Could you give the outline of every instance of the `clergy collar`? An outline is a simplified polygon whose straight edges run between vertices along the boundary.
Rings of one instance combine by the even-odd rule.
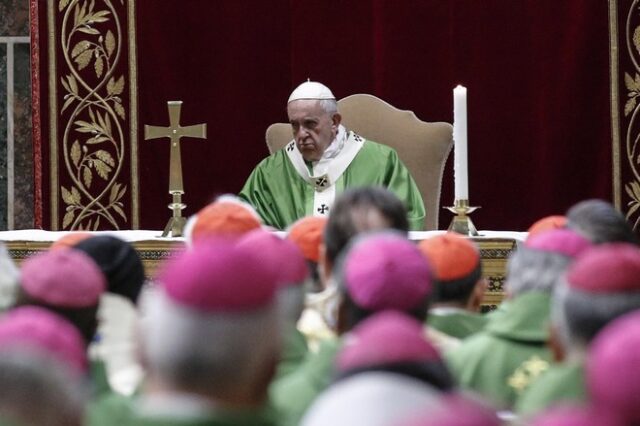
[[[340,152],[344,146],[347,139],[347,133],[346,129],[343,125],[339,125],[338,130],[336,136],[328,147],[327,147],[319,161],[312,162],[313,165],[317,164],[320,161],[324,160],[328,160],[336,157]]]

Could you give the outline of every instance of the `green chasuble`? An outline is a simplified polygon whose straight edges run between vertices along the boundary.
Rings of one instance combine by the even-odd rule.
[[[90,370],[92,391],[92,395],[94,399],[105,395],[113,392],[107,378],[106,364],[101,360],[92,360],[90,363]]]
[[[463,339],[480,331],[485,325],[487,320],[485,316],[481,314],[462,309],[445,309],[435,308],[430,310],[428,317],[427,324],[431,327],[445,334],[459,339]]]
[[[579,403],[586,402],[587,394],[586,396],[583,362],[572,362],[570,363],[554,364],[526,389],[516,402],[514,411],[519,415],[526,416],[530,416],[538,413],[554,405],[562,403]]]
[[[96,399],[90,401],[87,407],[87,419],[86,424],[89,426],[106,426],[121,425],[132,416],[133,410],[133,402],[132,398],[116,393],[107,393]]]
[[[270,396],[272,404],[277,411],[283,425],[290,426],[297,426],[304,414],[316,397],[330,384],[334,377],[334,362],[341,344],[339,339],[330,339],[322,343],[317,353],[310,354],[302,365],[293,373],[280,380],[273,382],[270,389]]]
[[[306,180],[302,177],[299,164],[294,164],[293,151],[301,158],[293,140],[283,148],[261,161],[251,174],[241,191],[238,195],[256,208],[264,223],[279,229],[284,229],[299,218],[312,215],[325,215],[329,213],[332,202],[314,205],[314,199],[321,193],[330,193],[332,189],[323,189],[325,175],[318,177],[319,182],[314,184],[307,174]],[[331,172],[327,172],[330,188],[335,187],[335,197],[348,188],[368,186],[383,186],[396,194],[404,203],[407,208],[410,230],[424,230],[425,211],[424,204],[417,186],[408,171],[392,148],[364,139],[350,131],[342,151],[348,151],[357,144],[359,149],[344,171],[335,182],[330,182]],[[312,173],[311,165],[307,164],[305,173]]]
[[[280,362],[279,362],[274,379],[274,381],[282,378],[297,370],[299,366],[303,363],[308,353],[306,338],[304,336],[295,326],[288,326],[284,336],[284,340]]]
[[[266,405],[264,409],[246,410],[220,410],[207,414],[202,413],[189,416],[166,415],[155,415],[139,411],[137,407],[137,399],[131,399],[116,394],[102,399],[99,407],[93,406],[89,413],[88,426],[274,426],[279,425],[271,408]]]
[[[133,414],[130,418],[117,426],[274,426],[277,424],[273,420],[263,415],[259,412],[236,412],[238,413],[214,414],[207,416],[203,416],[187,418],[152,416],[146,416]]]
[[[491,400],[501,408],[511,408],[517,398],[532,381],[548,368],[552,356],[546,345],[548,338],[548,325],[550,306],[550,294],[538,292],[529,292],[521,295],[514,299],[503,302],[501,309],[490,316],[484,330],[464,340],[459,347],[445,354],[445,358],[452,372],[462,386],[476,391]]]

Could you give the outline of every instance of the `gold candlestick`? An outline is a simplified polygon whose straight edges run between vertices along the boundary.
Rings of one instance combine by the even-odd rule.
[[[447,206],[446,209],[455,214],[449,227],[448,230],[467,236],[477,236],[479,235],[471,219],[468,215],[480,207],[481,206],[469,206],[469,201],[465,199],[463,200],[455,200],[454,206]]]

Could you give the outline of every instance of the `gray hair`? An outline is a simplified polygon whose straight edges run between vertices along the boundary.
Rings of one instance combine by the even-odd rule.
[[[286,285],[279,289],[277,295],[277,301],[282,319],[283,319],[286,324],[291,324],[295,325],[300,318],[304,308],[305,298],[305,284],[301,285]]]
[[[576,204],[567,211],[567,228],[577,231],[596,244],[600,244],[610,242],[625,242],[638,244],[638,240],[629,224],[623,215],[610,203],[603,200],[595,199],[589,199]]]
[[[551,319],[557,330],[562,343],[565,349],[571,349],[584,348],[603,327],[616,318],[626,313],[640,308],[640,291],[632,292],[598,293],[587,292],[570,288],[564,277],[554,291],[552,303]]]
[[[506,285],[508,290],[513,297],[531,291],[550,292],[556,284],[559,278],[570,264],[573,259],[556,253],[521,247],[510,257],[507,267],[507,276]]]
[[[4,349],[0,355],[0,414],[3,420],[14,421],[18,424],[41,426],[81,426],[84,422],[86,401],[84,396],[87,392],[79,377],[75,376],[59,362],[44,355],[17,349],[9,350]]]
[[[270,363],[279,356],[281,337],[280,339],[277,305],[272,305],[255,311],[203,313],[171,302],[163,292],[158,292],[148,304],[148,314],[142,324],[143,351],[151,372],[157,375],[172,386],[178,389],[210,394],[224,395],[231,391],[252,392],[257,381],[262,380],[266,368],[271,368]]]
[[[337,113],[338,113],[338,105],[336,100],[334,99],[322,99],[318,101],[322,109],[327,113],[332,116]]]

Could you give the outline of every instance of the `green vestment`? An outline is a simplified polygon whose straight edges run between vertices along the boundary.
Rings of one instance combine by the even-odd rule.
[[[270,389],[270,396],[272,404],[277,411],[283,425],[290,426],[296,426],[313,401],[323,390],[329,386],[334,377],[334,361],[340,347],[340,339],[323,341],[317,353],[310,354],[302,365],[293,373],[273,383]]]
[[[427,324],[431,327],[445,334],[459,339],[463,339],[480,331],[486,325],[486,317],[479,313],[472,312],[467,310],[460,309],[455,311],[439,313],[436,311],[431,311],[428,317]]]
[[[119,426],[274,426],[277,424],[270,418],[259,411],[255,412],[218,413],[207,416],[202,416],[190,418],[184,418],[153,416],[146,416],[133,414],[131,417]]]
[[[286,147],[276,152],[265,159],[254,169],[241,191],[238,195],[254,206],[265,223],[279,229],[284,229],[299,218],[316,214],[328,214],[329,210],[314,212],[314,197],[316,190],[313,185],[301,177],[286,152],[287,146],[297,150],[294,144],[289,143]],[[365,140],[362,147],[341,176],[335,182],[336,197],[347,188],[370,186],[383,186],[396,194],[404,203],[407,208],[410,230],[424,230],[425,209],[422,198],[415,182],[393,149],[371,141]],[[350,132],[346,144],[353,143],[354,134]]]
[[[501,408],[510,408],[521,393],[538,375],[547,369],[552,355],[546,345],[548,338],[548,325],[550,306],[550,294],[538,292],[529,292],[521,295],[514,299],[503,302],[504,306],[490,316],[484,330],[464,340],[460,346],[444,355],[449,366],[461,386],[471,389],[490,399]]]
[[[111,395],[102,399],[98,405],[89,410],[89,417],[88,426],[275,426],[280,423],[275,422],[274,412],[269,407],[253,410],[216,411],[212,413],[195,415],[188,417],[142,414],[136,409],[136,400],[118,395]]]
[[[306,338],[304,336],[295,326],[290,326],[285,333],[281,357],[275,374],[274,381],[279,380],[292,373],[298,369],[305,359],[308,353]]]
[[[553,405],[561,403],[579,403],[586,402],[587,397],[585,388],[584,369],[583,363],[577,362],[554,364],[546,371],[526,389],[516,402],[514,411],[519,415],[526,416],[530,416],[538,413],[548,408]]]
[[[92,395],[94,399],[113,392],[109,383],[108,380],[106,368],[106,364],[101,360],[92,360],[90,363],[90,370],[92,391]]]
[[[90,401],[87,407],[87,426],[120,426],[131,418],[133,410],[133,402],[132,398],[116,393],[107,393],[96,399]]]

